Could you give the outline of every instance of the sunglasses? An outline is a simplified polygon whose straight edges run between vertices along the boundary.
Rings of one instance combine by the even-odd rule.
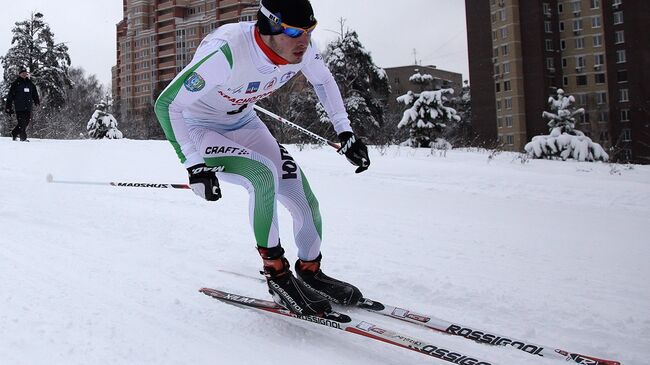
[[[301,36],[305,33],[310,34],[316,27],[317,23],[308,28],[303,28],[291,26],[282,22],[281,19],[272,13],[265,7],[261,4],[260,11],[270,20],[278,26],[282,28],[282,33],[286,35],[291,38],[297,38]]]

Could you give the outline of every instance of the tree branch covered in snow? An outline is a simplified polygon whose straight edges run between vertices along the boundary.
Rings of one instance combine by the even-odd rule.
[[[449,122],[458,122],[462,119],[457,114],[456,110],[443,104],[448,101],[446,96],[455,93],[452,88],[433,91],[424,91],[418,94],[410,90],[405,94],[397,98],[397,101],[404,104],[408,107],[404,112],[402,118],[398,124],[398,128],[410,128],[410,138],[401,144],[416,147],[428,147],[433,143],[443,146],[446,142],[440,139],[443,130]],[[413,84],[429,84],[433,79],[430,75],[422,75],[418,72],[409,79]]]
[[[123,138],[122,132],[117,129],[117,122],[113,115],[106,111],[109,107],[105,102],[101,102],[95,105],[96,109],[89,121],[87,125],[87,130],[90,137],[94,139],[119,139]]]
[[[547,120],[550,131],[550,135],[541,135],[533,137],[531,142],[527,143],[524,148],[529,155],[536,158],[560,158],[563,160],[570,158],[580,161],[591,161],[598,160],[607,161],[609,157],[600,144],[594,142],[582,132],[575,129],[576,116],[584,115],[585,111],[583,108],[575,109],[570,106],[576,101],[572,95],[565,96],[563,89],[558,89],[555,97],[549,97],[548,102],[550,106],[551,112],[543,112],[542,117]]]

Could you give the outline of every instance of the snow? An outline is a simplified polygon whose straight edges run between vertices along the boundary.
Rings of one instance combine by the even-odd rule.
[[[435,359],[346,333],[223,304],[198,292],[203,285],[268,299],[263,283],[218,271],[222,269],[255,276],[260,266],[248,222],[247,193],[238,187],[222,183],[224,198],[214,203],[201,201],[189,191],[46,183],[46,174],[62,180],[186,183],[186,174],[167,141],[101,140],[58,141],[33,139],[27,144],[0,137],[0,182],[0,364],[281,364],[443,364]],[[428,149],[397,148],[371,149],[371,169],[358,176],[344,158],[327,148],[287,148],[304,169],[319,200],[324,223],[323,266],[325,272],[357,284],[367,296],[442,318],[542,344],[637,365],[646,364],[650,351],[650,244],[650,167],[569,161],[523,160],[520,154],[449,150],[443,159]],[[500,364],[560,364],[505,347],[491,347],[355,311],[354,316]],[[289,213],[280,209],[281,232],[290,262],[295,258]],[[97,156],[112,156],[97,163]]]

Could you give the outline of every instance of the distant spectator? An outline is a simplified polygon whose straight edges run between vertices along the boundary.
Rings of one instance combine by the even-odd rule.
[[[19,72],[19,76],[11,85],[6,99],[5,112],[11,115],[16,111],[17,121],[17,125],[12,131],[12,139],[15,140],[19,136],[21,141],[27,141],[26,129],[31,120],[32,114],[32,105],[39,106],[40,102],[38,93],[36,88],[30,79],[27,69],[21,68]]]

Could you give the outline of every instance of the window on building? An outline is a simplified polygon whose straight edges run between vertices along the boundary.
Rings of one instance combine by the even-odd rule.
[[[545,39],[545,47],[546,51],[553,51],[554,49],[553,45],[553,41],[550,39]]]
[[[509,47],[508,45],[504,45],[501,47],[502,55],[507,56],[509,53]]]
[[[578,56],[575,58],[576,62],[576,68],[579,69],[583,69],[585,66],[585,60],[584,56]]]
[[[609,121],[609,112],[607,111],[600,111],[598,116],[599,118],[599,122],[605,122],[605,123]]]
[[[604,73],[598,73],[594,75],[596,85],[597,84],[604,84],[606,79]]]
[[[602,104],[606,104],[607,100],[606,99],[606,92],[600,92],[596,93],[596,98],[597,104],[601,105]]]
[[[615,44],[620,44],[625,42],[624,31],[622,30],[620,30],[615,32]]]
[[[600,28],[601,26],[601,20],[600,16],[595,16],[591,18],[592,22],[592,28]]]
[[[509,74],[511,71],[511,66],[510,62],[504,62],[503,65],[503,73],[505,74]]]
[[[616,53],[616,59],[617,63],[625,63],[626,61],[626,51],[624,50],[617,50]]]
[[[591,0],[590,3],[590,8],[592,9],[596,9],[600,8],[600,0]]]
[[[563,13],[563,3],[558,3],[558,13],[561,13],[559,14]]]
[[[573,13],[579,13],[581,10],[581,1],[577,0],[579,1],[573,1],[571,4]]]
[[[492,37],[493,41],[496,41],[498,38],[498,33],[495,29],[493,32],[492,30]]]
[[[613,0],[612,6],[614,7],[618,6],[622,4],[622,0]]]
[[[563,86],[565,86],[565,87],[569,85],[569,78],[566,76],[564,76],[563,79]]]
[[[503,118],[501,117],[497,117],[497,126],[498,128],[502,128],[503,126]]]
[[[600,65],[601,68],[605,61],[605,59],[604,54],[595,54],[594,57],[594,65],[597,69]]]
[[[501,38],[504,39],[506,39],[508,36],[508,28],[506,27],[504,27],[500,29],[501,34]]]
[[[503,91],[510,91],[511,89],[511,81],[507,80],[509,81],[504,81],[503,85],[504,85],[503,89],[505,90]]]
[[[568,67],[568,62],[567,58],[562,58],[562,67],[564,68]]]
[[[500,87],[500,83],[498,81],[495,85],[495,90],[497,93],[501,91]]]
[[[503,9],[499,11],[499,19],[502,21],[506,21],[507,19],[506,13],[506,9]]]
[[[627,70],[618,70],[617,73],[617,82],[621,83],[622,82],[627,82],[628,80],[628,75]]]
[[[510,116],[505,116],[505,126],[508,127],[512,127],[513,125],[513,116],[509,115]]]
[[[495,47],[493,51],[493,57],[498,57],[499,55],[499,48],[497,47]]]
[[[599,137],[601,142],[607,142],[609,140],[608,131],[601,131]]]
[[[500,66],[499,64],[495,64],[494,67],[494,74],[497,75],[500,73]]]
[[[621,109],[620,114],[620,116],[621,122],[625,122],[630,120],[630,110],[628,109]]]
[[[514,136],[512,135],[506,135],[506,144],[510,146],[514,145]]]
[[[575,48],[578,49],[583,49],[584,47],[584,37],[577,37],[579,38],[575,38]]]
[[[496,109],[497,111],[501,111],[502,107],[502,104],[500,99],[497,99],[496,102]]]
[[[624,21],[623,17],[623,13],[622,11],[618,11],[613,13],[614,23],[614,25],[622,24]]]
[[[550,57],[547,57],[546,60],[546,68],[549,70],[553,70],[555,69],[554,58]]]
[[[566,48],[566,40],[562,39],[560,42],[560,46],[561,50],[565,50]]]
[[[598,34],[593,36],[593,47],[598,47],[602,46],[602,35]]]
[[[586,86],[588,82],[587,80],[587,76],[585,75],[579,75],[577,76],[576,77],[576,84],[579,86]]]
[[[551,8],[549,3],[544,2],[542,5],[543,5],[543,13],[546,15],[550,16],[551,14]]]
[[[619,89],[619,102],[628,102],[629,100],[629,90],[627,89]]]
[[[587,102],[587,94],[575,94],[576,101],[577,105],[584,106],[586,106]]]
[[[573,31],[576,32],[581,31],[583,28],[583,23],[582,19],[577,19],[573,20]]]
[[[506,98],[505,97],[504,102],[505,109],[509,110],[512,109],[513,104],[512,103],[512,98]]]
[[[491,15],[491,19],[492,23],[495,23],[497,21],[497,17],[496,13],[492,13]]]
[[[628,142],[632,141],[631,132],[631,130],[629,129],[624,129],[622,132],[622,139],[624,142]]]
[[[550,21],[545,21],[544,24],[545,33],[552,33],[552,26]]]

